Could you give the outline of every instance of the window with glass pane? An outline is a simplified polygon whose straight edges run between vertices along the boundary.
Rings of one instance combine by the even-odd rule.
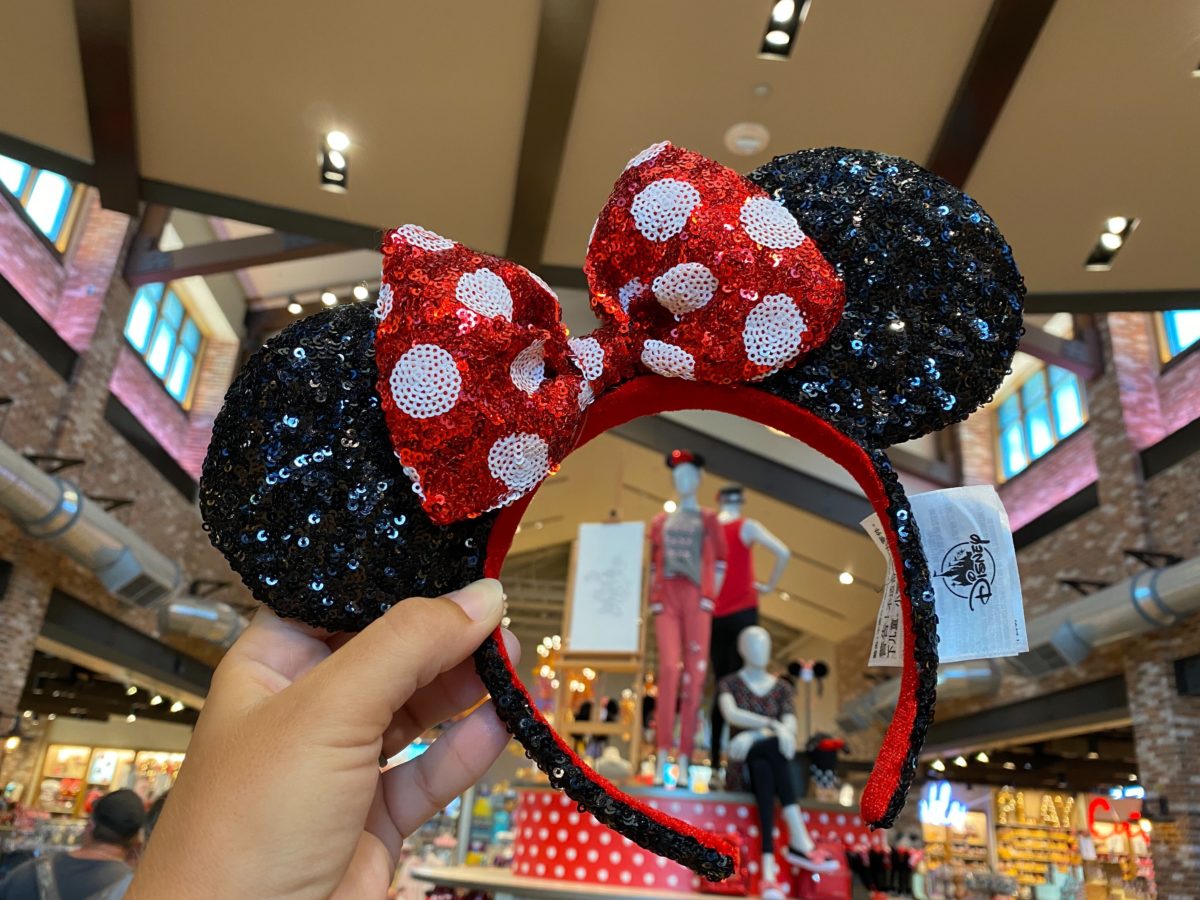
[[[52,242],[62,249],[65,228],[71,209],[77,186],[60,174],[46,170],[39,170],[23,162],[0,155],[0,182],[8,193],[12,195],[23,208],[35,226]]]
[[[1055,366],[1037,368],[1028,375],[996,410],[996,420],[1000,476],[1004,479],[1010,478],[1026,468],[1030,463],[1048,452],[1060,441],[1076,431],[1084,424],[1086,417],[1083,388],[1077,376],[1069,371]]]
[[[202,348],[203,336],[178,293],[168,285],[153,284],[140,287],[135,294],[125,328],[126,339],[143,358],[150,369],[163,383],[169,394],[182,406],[187,404]]]
[[[1173,358],[1200,340],[1200,309],[1194,310],[1178,310],[1166,311],[1162,313],[1163,330],[1165,334],[1166,349],[1168,358]]]

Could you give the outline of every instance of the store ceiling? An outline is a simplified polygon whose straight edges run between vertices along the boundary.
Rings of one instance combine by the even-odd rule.
[[[223,271],[236,270],[249,303],[248,347],[288,322],[287,298],[300,295],[315,310],[319,291],[378,279],[377,228],[417,221],[484,251],[509,254],[548,275],[576,332],[590,321],[578,272],[588,231],[627,157],[665,137],[745,172],[777,153],[814,145],[866,146],[969,173],[964,185],[1000,222],[1043,312],[1058,309],[1047,296],[1072,291],[1060,308],[1100,309],[1112,304],[1185,302],[1200,286],[1192,210],[1200,203],[1200,175],[1190,156],[1200,140],[1200,7],[1188,0],[1165,0],[1132,8],[1118,0],[813,1],[787,61],[757,57],[772,0],[602,0],[525,0],[383,5],[364,0],[186,4],[125,0],[0,2],[6,37],[0,68],[0,152],[22,155],[100,185],[104,202],[118,206],[122,194],[209,215],[216,233],[232,243],[276,229],[336,242],[313,258],[239,266],[231,249]],[[798,552],[783,585],[797,601],[766,600],[771,618],[805,633],[835,639],[858,630],[874,613],[883,566],[864,536],[814,515],[810,507],[752,493],[749,508]],[[654,451],[608,436],[573,456],[533,503],[516,552],[567,542],[580,521],[602,517],[615,504],[626,518],[650,518],[666,496],[668,483]],[[703,413],[680,413],[672,420],[745,451],[749,467],[773,460],[842,491],[857,492],[844,473],[785,438]],[[350,135],[348,193],[334,195],[318,188],[317,153],[323,133],[336,128]],[[1108,215],[1142,220],[1110,272],[1084,272],[1083,261]],[[737,122],[761,122],[772,136],[763,153],[739,158],[724,146],[725,131]],[[848,589],[833,577],[842,568],[864,575]],[[100,39],[111,53],[99,63],[85,52]],[[928,442],[908,450],[925,459],[938,455]]]

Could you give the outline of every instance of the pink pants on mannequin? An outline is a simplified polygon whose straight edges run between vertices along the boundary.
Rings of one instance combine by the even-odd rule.
[[[711,602],[705,601],[702,609],[700,587],[686,578],[672,577],[664,579],[652,608],[655,612],[655,629],[658,651],[658,689],[655,712],[656,739],[659,748],[669,748],[672,744],[677,698],[680,704],[679,714],[681,726],[678,753],[691,758],[699,710],[704,689],[710,641],[712,612]]]

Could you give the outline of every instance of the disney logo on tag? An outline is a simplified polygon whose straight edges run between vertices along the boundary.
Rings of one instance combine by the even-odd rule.
[[[987,546],[991,542],[972,532],[968,540],[954,545],[944,555],[937,577],[942,578],[945,585],[955,596],[968,600],[970,610],[974,612],[976,600],[985,606],[992,597],[992,587],[996,574],[995,560]]]

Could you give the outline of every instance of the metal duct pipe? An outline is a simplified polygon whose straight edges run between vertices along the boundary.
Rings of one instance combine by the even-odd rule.
[[[991,660],[975,660],[946,664],[939,667],[937,682],[938,700],[980,696],[995,693],[1000,686],[1001,674]],[[869,691],[847,702],[839,713],[837,719],[840,728],[847,732],[856,732],[877,724],[887,725],[899,697],[900,678],[893,678],[879,684]]]
[[[938,698],[980,696],[997,691],[1001,676],[999,666],[1024,677],[1037,677],[1081,663],[1095,648],[1173,625],[1200,609],[1200,556],[1167,568],[1148,570],[1038,616],[1027,624],[1030,650],[1018,656],[996,661],[978,661],[952,664],[939,668]],[[838,716],[839,726],[852,733],[888,721],[898,698],[900,679],[896,677],[849,701]]]
[[[198,638],[225,647],[230,646],[248,624],[248,620],[229,604],[205,598],[190,596],[181,596],[160,607],[158,615],[160,631]]]
[[[128,602],[145,608],[166,600],[179,592],[183,578],[180,567],[98,506],[89,502],[77,488],[69,482],[47,473],[25,458],[7,443],[0,441],[0,510],[6,511],[28,535],[51,543],[64,553],[95,573],[107,589]]]
[[[1012,671],[1028,677],[1038,677],[1082,662],[1095,648],[1174,625],[1200,609],[1200,556],[1166,568],[1147,570],[1047,612],[1030,622],[1028,628],[1030,651],[1005,662]]]

